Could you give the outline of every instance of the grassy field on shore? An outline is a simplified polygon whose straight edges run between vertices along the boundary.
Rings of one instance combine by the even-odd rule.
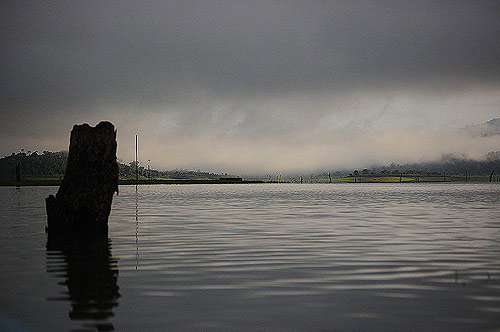
[[[402,177],[394,175],[395,176],[387,176],[368,175],[364,176],[352,176],[332,179],[332,182],[356,183],[386,183],[407,182],[473,182],[489,182],[489,176],[485,175],[476,175],[468,176],[466,181],[466,177],[462,175],[434,176],[415,176],[403,175]],[[500,176],[494,176],[492,180],[494,182],[500,181]]]

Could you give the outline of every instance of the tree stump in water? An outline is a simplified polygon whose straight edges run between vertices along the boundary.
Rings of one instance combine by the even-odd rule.
[[[118,192],[118,177],[119,171],[116,156],[116,132],[113,125],[109,122],[100,122],[96,127],[92,127],[87,124],[75,125],[71,132],[68,160],[65,174],[56,196],[50,195],[46,200],[48,232],[70,232],[75,231],[83,233],[107,232],[107,224],[114,192]]]

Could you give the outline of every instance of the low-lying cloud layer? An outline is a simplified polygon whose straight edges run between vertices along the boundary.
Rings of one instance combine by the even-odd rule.
[[[35,2],[13,1],[0,4],[2,63],[0,113],[1,154],[23,149],[67,149],[69,131],[74,123],[111,120],[118,128],[119,158],[125,161],[133,160],[134,134],[140,135],[142,164],[149,158],[154,168],[185,168],[244,173],[327,169],[368,166],[372,163],[405,162],[434,159],[445,153],[456,153],[478,158],[493,150],[500,150],[500,136],[474,136],[456,129],[472,123],[480,123],[500,116],[500,42],[498,38],[500,5],[497,1],[438,3],[432,1],[410,2],[336,2],[320,1],[268,2],[211,1],[155,2]]]

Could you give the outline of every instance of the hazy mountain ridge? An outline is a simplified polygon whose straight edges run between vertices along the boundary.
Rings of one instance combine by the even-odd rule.
[[[435,173],[460,174],[465,174],[465,173],[477,175],[489,175],[493,169],[496,173],[500,171],[500,151],[491,151],[484,156],[484,159],[480,160],[471,159],[464,156],[459,156],[452,154],[443,155],[438,160],[418,163],[394,164],[388,166],[374,167],[371,169],[376,172],[383,172],[381,171],[400,173]]]
[[[495,118],[485,123],[483,123],[475,125],[469,125],[464,128],[461,129],[465,131],[469,134],[474,137],[478,136],[481,137],[486,137],[491,136],[500,135],[500,118]]]

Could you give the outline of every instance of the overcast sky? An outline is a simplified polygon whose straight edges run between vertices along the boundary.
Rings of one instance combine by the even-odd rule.
[[[0,101],[0,152],[2,156],[18,150],[62,150],[68,148],[70,131],[74,123],[96,124],[101,120],[113,121],[118,131],[118,158],[127,162],[133,159],[134,135],[139,134],[141,164],[150,158],[152,167],[160,169],[186,168],[235,173],[295,172],[369,166],[374,163],[384,163],[429,160],[450,152],[477,158],[490,151],[500,150],[500,136],[472,137],[454,129],[500,117],[500,1],[126,1],[37,1],[5,0],[0,3],[1,50]]]

